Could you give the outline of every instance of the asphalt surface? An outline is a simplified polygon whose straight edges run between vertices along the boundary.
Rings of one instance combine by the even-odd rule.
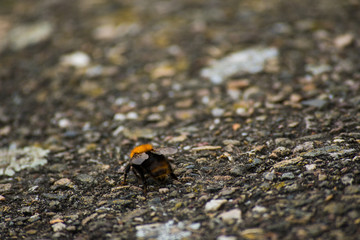
[[[24,1],[1,1],[0,9],[0,239],[194,239],[360,239],[360,69],[359,2],[350,0],[292,1],[279,0],[263,1],[205,1],[201,0],[167,1],[149,0],[121,1],[99,0],[65,1],[28,0]],[[168,157],[178,179],[159,183],[148,177],[148,194],[143,194],[141,183],[131,171],[126,184],[122,184],[124,171],[134,146],[150,143],[156,148],[171,147],[179,150]]]

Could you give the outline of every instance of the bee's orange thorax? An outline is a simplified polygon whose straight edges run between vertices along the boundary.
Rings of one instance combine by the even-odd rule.
[[[149,151],[153,150],[153,146],[150,144],[144,144],[139,146],[138,146],[133,149],[130,154],[130,157],[131,159],[134,155],[135,154],[143,153]]]

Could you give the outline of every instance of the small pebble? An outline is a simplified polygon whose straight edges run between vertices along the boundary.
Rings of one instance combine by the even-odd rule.
[[[307,171],[311,171],[316,169],[316,164],[307,164],[309,165],[305,165],[305,167]]]
[[[277,148],[273,150],[273,151],[270,156],[274,158],[279,157],[285,156],[289,154],[290,153],[290,149],[281,146]]]
[[[275,145],[278,146],[291,147],[294,143],[293,141],[287,138],[276,138],[275,141]]]
[[[264,63],[272,59],[277,59],[279,53],[277,48],[271,47],[266,48],[262,47],[253,47],[255,48],[250,48],[240,51],[232,53],[217,61],[207,68],[202,69],[201,76],[209,79],[214,84],[219,84],[223,82],[226,78],[237,73],[254,74],[263,71]]]
[[[299,125],[299,122],[291,122],[287,125],[291,128],[293,128]]]
[[[70,53],[62,56],[60,60],[62,65],[76,67],[76,68],[80,68],[88,66],[90,63],[90,58],[86,53],[79,51],[75,51],[77,52]]]
[[[56,232],[62,231],[62,230],[66,228],[66,225],[64,223],[60,222],[53,224],[52,227],[53,231]]]
[[[181,134],[181,135],[174,137],[173,137],[168,141],[171,143],[182,142],[186,140],[187,138],[187,134]]]
[[[201,226],[201,223],[191,223],[193,224],[189,225],[189,228],[193,230],[199,230]]]
[[[346,210],[345,205],[343,203],[337,202],[332,202],[325,206],[324,207],[323,211],[324,211],[331,214],[343,214]]]
[[[244,167],[240,166],[236,166],[230,169],[230,174],[236,176],[240,176],[244,174]]]
[[[217,200],[212,200],[206,203],[205,207],[205,211],[207,212],[214,211],[218,210],[221,206],[227,202],[227,200],[225,199],[215,199]]]
[[[32,223],[33,222],[35,222],[41,219],[40,214],[36,213],[27,220]]]
[[[121,113],[118,113],[114,115],[114,120],[117,121],[125,121],[126,119],[126,115]]]
[[[332,146],[326,146],[321,148],[313,149],[303,154],[304,157],[316,157],[322,155],[326,155],[330,153],[336,152],[340,152],[341,150],[341,148],[335,145],[330,145]]]
[[[20,212],[25,213],[23,214],[28,214],[33,212],[33,208],[29,206],[25,206],[27,207],[22,207],[20,210]]]
[[[234,236],[230,236],[222,235],[218,237],[217,236],[216,240],[235,240],[238,238]]]
[[[190,194],[186,194],[185,197],[191,199],[195,198],[197,196],[193,193],[188,193]]]
[[[197,151],[212,150],[216,150],[221,149],[221,146],[201,146],[199,147],[195,147],[190,150],[193,151]]]
[[[220,117],[224,114],[225,110],[220,108],[213,108],[211,112],[214,117]]]
[[[354,179],[351,175],[346,175],[342,177],[341,180],[343,184],[347,185],[351,185],[353,183]]]
[[[351,186],[347,186],[345,189],[345,194],[356,194],[360,193],[360,185],[349,185]]]
[[[295,178],[294,174],[291,172],[286,172],[288,173],[283,173],[281,177],[282,180],[290,180]]]
[[[70,179],[66,178],[62,178],[58,180],[53,184],[56,186],[62,186],[62,185],[66,186],[70,186],[72,183]]]
[[[232,210],[225,212],[221,213],[218,217],[219,218],[223,221],[227,223],[232,223],[233,221],[240,222],[242,221],[241,216],[241,210],[237,209],[232,209]]]
[[[26,47],[37,44],[48,39],[52,34],[54,30],[54,26],[49,22],[45,21],[41,21],[35,23],[23,25],[18,25],[20,26],[13,27],[9,34],[8,38],[10,47],[14,50],[20,50]]]
[[[63,118],[64,119],[60,119],[58,123],[58,126],[61,128],[67,128],[71,126],[71,121],[69,119]]]
[[[128,114],[127,112],[126,118],[130,120],[134,120],[138,119],[138,114],[135,112],[129,112]]]
[[[318,176],[318,180],[321,181],[323,181],[327,179],[327,175],[325,174],[319,174]]]
[[[313,107],[320,108],[324,107],[327,103],[327,101],[320,99],[311,99],[313,100],[309,100],[303,101],[300,103],[306,106],[310,106]]]
[[[301,152],[308,151],[314,148],[314,143],[312,142],[306,142],[304,143],[299,145],[294,148],[293,152],[296,153]]]
[[[258,213],[262,213],[267,212],[267,208],[266,208],[262,206],[257,205],[251,210],[254,212]]]
[[[175,223],[174,220],[169,220],[168,222],[164,223],[155,223],[143,225],[138,225],[135,227],[136,231],[136,236],[137,238],[146,239],[187,239],[191,236],[191,232],[186,230],[187,226],[182,222]]]
[[[145,220],[141,217],[136,217],[135,216],[134,221],[138,222],[142,222]]]
[[[26,234],[33,235],[37,233],[37,230],[33,229],[29,229],[31,230],[27,230],[26,233]]]
[[[80,181],[85,184],[92,183],[95,181],[94,177],[91,176],[87,174],[79,174],[76,178]]]
[[[120,126],[116,128],[112,133],[113,136],[115,137],[119,135],[123,130],[124,132],[125,127],[124,129],[124,126]]]
[[[225,139],[224,141],[223,139],[223,144],[226,145],[234,145],[235,146],[240,145],[240,141],[239,140],[231,139]]]
[[[63,219],[58,218],[50,220],[49,224],[50,223],[52,225],[56,223],[61,223],[65,221],[61,220]]]
[[[224,189],[220,191],[219,195],[221,196],[225,196],[233,194],[235,192],[237,192],[235,191],[239,189],[235,188],[224,188]]]
[[[164,194],[169,192],[169,188],[160,188],[159,191],[160,194]]]
[[[274,171],[270,172],[265,172],[263,175],[264,178],[269,181],[273,181],[275,177],[275,175]]]
[[[264,230],[260,228],[249,228],[251,229],[246,229],[240,232],[241,236],[245,239],[266,239],[265,236]]]
[[[66,230],[70,232],[75,232],[76,230],[76,226],[69,226],[65,228],[67,229]]]
[[[247,116],[247,112],[245,108],[240,107],[236,109],[236,114],[240,116]]]
[[[157,113],[153,113],[154,114],[150,114],[148,117],[147,115],[147,120],[150,121],[154,122],[162,120],[162,116],[161,115]]]
[[[337,36],[334,40],[334,44],[338,49],[342,49],[346,47],[352,43],[354,39],[354,35],[351,33],[345,33],[345,34]]]
[[[308,73],[309,72],[313,75],[319,75],[323,73],[327,72],[331,70],[331,67],[330,66],[325,64],[319,65],[313,65],[309,64],[305,66],[305,69]],[[317,105],[316,103],[313,104]],[[308,100],[311,101],[313,100]]]

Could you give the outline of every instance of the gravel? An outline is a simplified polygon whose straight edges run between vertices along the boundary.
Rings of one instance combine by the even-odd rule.
[[[160,1],[56,1],[34,0],[30,1],[5,1],[0,10],[0,239],[215,239],[222,240],[247,239],[358,239],[360,219],[360,110],[359,41],[360,4],[356,1],[319,0],[270,1]],[[148,177],[148,195],[143,194],[142,187],[133,173],[129,174],[127,184],[122,184],[123,176],[132,147],[150,142],[155,147],[174,147],[179,151],[168,158],[178,180],[169,179],[161,184]]]

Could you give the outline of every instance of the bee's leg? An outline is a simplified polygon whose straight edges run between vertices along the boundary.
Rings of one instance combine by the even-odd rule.
[[[146,197],[147,195],[147,187],[146,180],[144,180],[143,188],[143,192]]]
[[[143,183],[142,182],[141,178],[141,174],[138,168],[134,167],[133,166],[132,170],[137,179],[139,184]]]
[[[177,176],[172,172],[171,171],[170,175],[173,179],[178,180]]]
[[[122,184],[126,185],[124,184],[126,184],[126,179],[129,172],[131,168],[131,166],[132,165],[128,164],[125,169],[124,174],[124,178]]]
[[[147,193],[147,185],[145,176],[143,171],[142,170],[142,169],[137,168],[133,168],[133,171],[134,173],[138,179],[141,185],[142,183],[143,187],[143,190],[145,197]]]
[[[147,184],[146,179],[143,172],[140,172],[140,177],[143,187],[143,192],[146,197],[147,194]]]

